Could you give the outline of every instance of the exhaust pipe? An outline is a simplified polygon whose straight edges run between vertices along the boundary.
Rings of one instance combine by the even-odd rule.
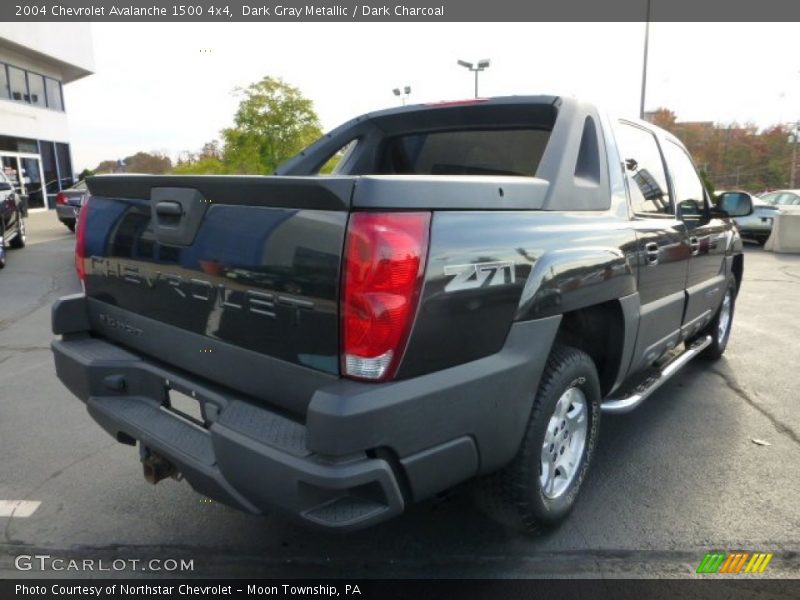
[[[154,485],[168,477],[178,477],[178,472],[174,465],[160,455],[152,453],[142,460],[143,466],[143,471],[145,480]]]

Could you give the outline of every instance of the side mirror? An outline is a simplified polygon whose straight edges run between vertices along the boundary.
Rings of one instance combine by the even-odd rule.
[[[11,184],[9,182],[5,181],[0,181],[0,192],[5,191],[11,191],[13,188]]]
[[[724,212],[730,217],[743,217],[752,214],[754,210],[751,195],[740,192],[724,192],[718,196],[715,204],[717,209]]]

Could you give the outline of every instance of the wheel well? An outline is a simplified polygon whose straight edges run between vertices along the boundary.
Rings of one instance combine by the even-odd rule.
[[[622,309],[619,302],[615,300],[563,314],[555,342],[577,348],[587,353],[593,361],[597,369],[600,381],[601,391],[604,396],[609,393],[615,382],[619,370],[623,348],[625,324]]]
[[[741,286],[743,274],[743,254],[736,254],[733,258],[731,269],[734,276],[736,280],[736,287],[737,293]]]

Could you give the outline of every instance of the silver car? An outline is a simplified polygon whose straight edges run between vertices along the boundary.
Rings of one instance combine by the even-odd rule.
[[[779,190],[763,194],[760,198],[771,205],[778,207],[789,206],[800,206],[800,190],[794,189],[796,190]]]

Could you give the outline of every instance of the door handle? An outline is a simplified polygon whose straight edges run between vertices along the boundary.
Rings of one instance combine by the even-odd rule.
[[[657,243],[653,242],[648,242],[645,246],[646,263],[651,266],[658,264],[659,258],[659,247]]]
[[[699,251],[700,243],[698,238],[694,236],[693,236],[689,238],[689,242],[692,250],[692,255],[697,255]]]
[[[156,212],[158,216],[177,217],[181,217],[184,212],[180,203],[173,201],[161,201],[156,206]]]

